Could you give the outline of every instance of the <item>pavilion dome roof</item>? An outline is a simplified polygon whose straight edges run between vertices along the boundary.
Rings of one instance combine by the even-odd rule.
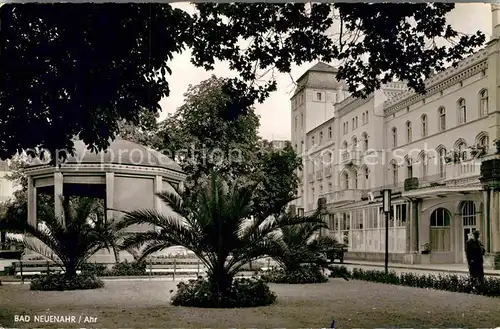
[[[91,152],[87,147],[83,141],[79,140],[74,141],[74,156],[68,156],[65,162],[67,164],[98,164],[102,163],[111,164],[115,164],[162,168],[182,172],[181,167],[174,160],[160,152],[136,143],[122,139],[116,139],[110,142],[110,144],[106,151],[102,151],[97,153]]]

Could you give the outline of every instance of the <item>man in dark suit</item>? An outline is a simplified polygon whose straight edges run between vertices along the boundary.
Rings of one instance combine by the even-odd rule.
[[[468,240],[465,247],[466,255],[471,279],[476,280],[483,284],[484,278],[483,257],[485,253],[485,249],[483,245],[479,240],[479,231],[473,231],[473,238]]]

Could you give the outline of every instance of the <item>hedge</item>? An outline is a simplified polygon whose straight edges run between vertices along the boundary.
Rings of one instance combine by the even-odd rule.
[[[350,270],[343,266],[332,266],[328,268],[331,270],[330,277],[334,278],[343,277],[354,279],[388,284],[408,286],[412,287],[433,289],[464,293],[473,293],[493,297],[500,297],[500,279],[496,278],[485,277],[484,284],[470,279],[468,275],[446,274],[432,274],[422,275],[411,273],[397,273],[393,271],[388,272],[377,270],[365,270],[357,268]]]

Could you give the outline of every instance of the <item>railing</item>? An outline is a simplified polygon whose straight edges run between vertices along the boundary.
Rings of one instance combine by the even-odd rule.
[[[366,192],[364,190],[356,189],[346,189],[344,190],[336,191],[324,194],[323,197],[325,197],[327,201],[327,203],[332,203],[350,201],[360,201],[363,196]]]
[[[362,152],[363,151],[357,150],[351,150],[349,151],[345,151],[342,155],[341,160],[341,164],[354,163],[359,163],[361,158]]]
[[[446,179],[449,180],[459,179],[472,177],[476,177],[480,176],[480,170],[481,162],[476,159],[471,160],[458,162],[456,163],[451,163],[447,164],[446,169]]]
[[[422,177],[419,177],[419,188],[423,188],[436,186],[444,184],[445,174],[443,171],[442,173],[431,175],[426,175]]]

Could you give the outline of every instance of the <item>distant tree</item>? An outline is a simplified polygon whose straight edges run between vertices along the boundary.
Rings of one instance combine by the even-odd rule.
[[[123,139],[156,149],[161,146],[161,141],[158,132],[159,127],[157,121],[159,114],[148,111],[146,112],[141,112],[140,115],[139,124],[134,124],[133,122],[129,122],[124,119],[121,120],[118,125],[118,135]]]
[[[445,17],[455,6],[449,3],[397,4],[297,3],[276,4],[264,3],[200,3],[195,5],[198,11],[193,15],[167,4],[80,4],[59,3],[55,4],[5,4],[1,7],[0,58],[0,108],[0,159],[7,159],[22,149],[40,147],[53,152],[59,149],[72,150],[72,137],[78,136],[93,149],[104,149],[118,132],[121,119],[138,125],[142,112],[159,112],[159,100],[170,93],[167,75],[171,70],[168,64],[176,53],[190,49],[194,65],[210,69],[218,59],[224,61],[239,74],[228,86],[234,92],[246,90],[244,103],[263,101],[276,87],[275,75],[262,85],[262,72],[290,72],[292,65],[318,60],[329,62],[340,61],[338,77],[344,79],[353,95],[367,95],[381,84],[395,78],[407,81],[410,87],[420,92],[424,91],[424,79],[435,71],[443,70],[446,62],[455,63],[483,44],[486,37],[479,32],[472,36],[461,35],[447,24]],[[437,47],[433,41],[440,38],[450,41],[449,48]],[[236,118],[245,107],[234,106],[228,116]],[[335,32],[336,23],[342,27]]]

